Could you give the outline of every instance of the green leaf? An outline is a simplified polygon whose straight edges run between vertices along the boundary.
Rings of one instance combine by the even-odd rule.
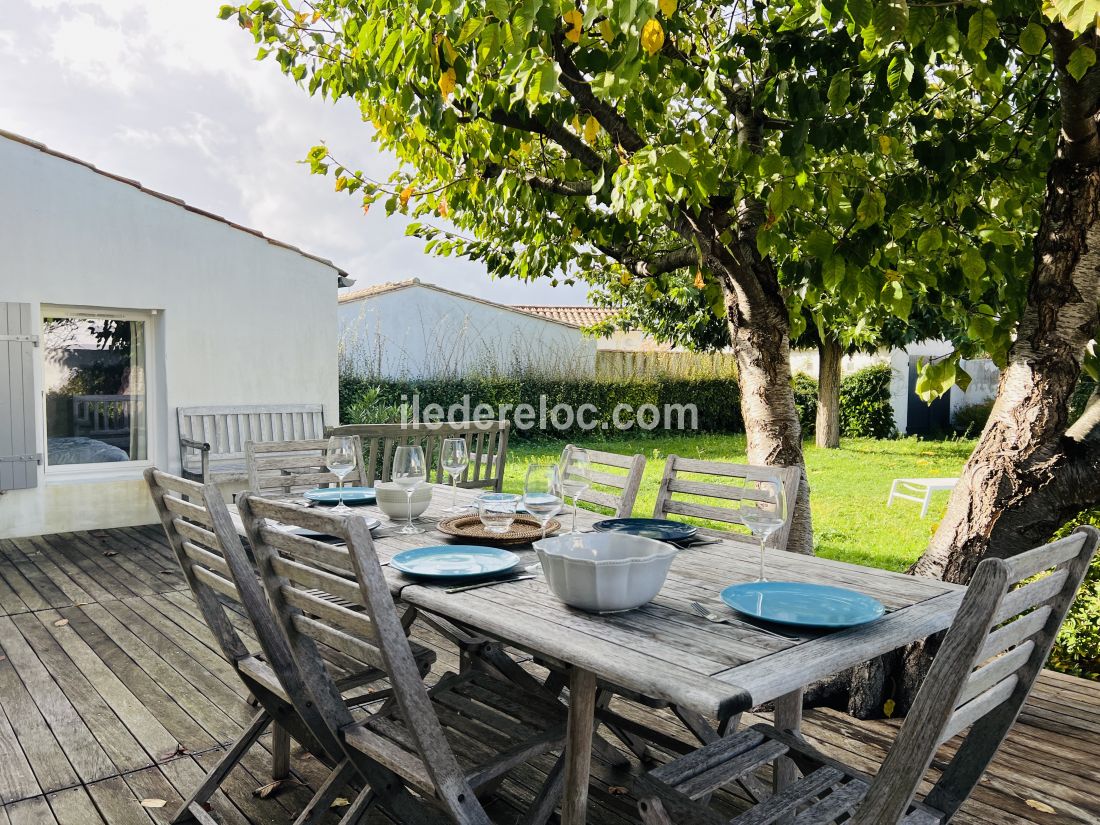
[[[833,76],[828,88],[827,96],[832,110],[836,113],[842,112],[849,97],[851,86],[851,77],[849,71],[842,71]]]
[[[851,20],[861,29],[867,26],[872,22],[873,8],[871,0],[847,0],[846,7],[847,13]]]
[[[929,404],[937,398],[948,392],[955,383],[956,375],[956,355],[943,360],[930,363],[919,364],[918,375],[914,388],[919,398]]]
[[[907,29],[909,17],[909,10],[906,0],[880,0],[875,4],[872,16],[872,21],[876,36],[883,46],[898,41]]]
[[[861,198],[856,211],[857,225],[861,228],[867,228],[881,221],[885,211],[885,196],[877,190],[866,190]]]
[[[908,320],[912,307],[912,297],[899,280],[893,280],[887,282],[883,287],[881,293],[881,299],[895,316],[904,321]]]
[[[1073,34],[1080,34],[1093,25],[1097,12],[1094,0],[1051,0],[1044,4],[1044,10],[1050,19],[1063,23]]]
[[[977,52],[982,52],[991,39],[997,36],[999,29],[998,18],[991,8],[985,6],[970,18],[969,26],[967,34],[967,41],[970,48]]]
[[[1077,47],[1068,60],[1066,68],[1069,73],[1075,80],[1080,81],[1086,73],[1096,62],[1097,58],[1095,49],[1090,46],[1082,45]]]
[[[927,254],[932,252],[941,248],[943,244],[943,239],[941,231],[938,227],[930,227],[920,234],[917,244],[918,251],[922,254]]]
[[[1019,45],[1024,52],[1029,55],[1037,55],[1041,53],[1045,47],[1047,42],[1046,31],[1042,26],[1035,22],[1030,22],[1021,33],[1019,39]]]
[[[986,263],[980,251],[973,247],[969,247],[962,254],[960,258],[960,264],[964,274],[971,280],[976,280],[982,276],[986,271]]]

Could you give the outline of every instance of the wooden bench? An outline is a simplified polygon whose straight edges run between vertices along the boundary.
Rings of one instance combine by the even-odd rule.
[[[324,436],[323,406],[319,404],[278,404],[180,407],[177,411],[180,450],[181,474],[186,478],[204,483],[247,483],[248,479],[245,446],[248,442],[264,442],[318,439]]]
[[[893,481],[887,504],[888,508],[896,498],[911,500],[922,504],[920,517],[924,518],[928,512],[933,492],[952,490],[958,482],[959,478],[898,478]]]

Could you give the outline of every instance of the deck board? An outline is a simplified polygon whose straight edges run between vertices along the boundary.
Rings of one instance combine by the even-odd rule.
[[[176,567],[158,526],[0,540],[0,753],[0,825],[150,825],[166,823],[179,799],[193,788],[252,717],[246,690],[220,656]],[[955,822],[1029,825],[1100,822],[1100,684],[1045,671],[1010,737]],[[255,796],[270,767],[270,735],[263,736],[212,802],[221,822],[237,825],[289,823],[324,776],[324,767],[295,750],[294,767],[298,782],[266,800]],[[823,749],[870,773],[878,767],[897,730],[897,721],[857,721],[837,711],[818,709],[806,713],[805,735]],[[630,777],[595,761],[588,819],[594,825],[624,825],[637,822],[633,799],[622,792]],[[489,807],[496,821],[512,821],[535,794],[554,760],[548,755],[512,772]],[[665,713],[616,700],[615,710],[688,743],[688,733]],[[458,668],[456,651],[434,630],[416,625],[417,641],[438,651],[436,674]],[[143,808],[141,799],[165,799],[164,808]],[[718,802],[732,812],[741,802],[729,795]],[[246,619],[235,617],[244,637],[252,635]],[[375,811],[367,821],[381,825],[387,819]],[[334,825],[341,811],[335,808],[327,818]],[[956,743],[948,743],[939,758],[946,758]]]

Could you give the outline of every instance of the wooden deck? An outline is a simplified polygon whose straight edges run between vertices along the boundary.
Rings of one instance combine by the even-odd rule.
[[[0,541],[0,825],[123,825],[165,822],[182,793],[193,787],[252,716],[243,688],[215,651],[158,525]],[[1100,819],[1100,685],[1047,671],[1040,679],[1020,721],[957,823],[1097,823]],[[264,784],[269,758],[266,738],[248,757],[213,806],[222,821],[238,825],[291,822],[324,771],[307,759],[294,759],[302,783],[263,800],[253,793]],[[853,764],[872,771],[893,738],[893,722],[857,722],[837,712],[822,710],[807,712],[806,736]],[[630,779],[597,763],[588,821],[602,825],[637,822],[633,801],[622,793]],[[538,786],[545,761],[515,773],[490,807],[496,821],[508,823]],[[427,629],[417,629],[417,638],[439,650],[438,672],[458,666],[452,651]],[[653,712],[624,706],[620,712],[648,716],[682,737],[682,728]],[[165,800],[164,808],[142,807],[141,800]]]

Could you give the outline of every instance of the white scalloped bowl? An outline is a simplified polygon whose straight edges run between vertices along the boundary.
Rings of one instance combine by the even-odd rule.
[[[534,545],[551,591],[565,603],[589,612],[604,613],[624,611],[634,609],[651,601],[661,589],[678,549],[672,545],[652,539],[621,533],[564,534],[537,541]]]

